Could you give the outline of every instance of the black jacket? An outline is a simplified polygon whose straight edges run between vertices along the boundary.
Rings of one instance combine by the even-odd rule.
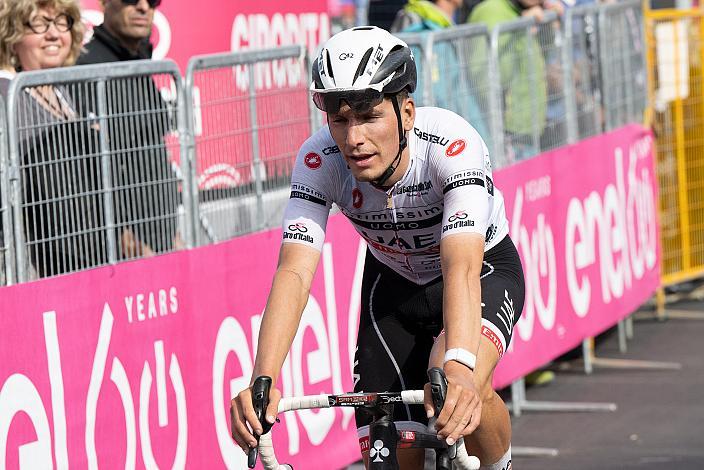
[[[106,84],[107,126],[100,131],[107,133],[107,140],[111,152],[116,222],[119,228],[128,228],[134,231],[141,240],[157,252],[169,250],[176,231],[176,220],[180,198],[177,181],[165,145],[164,136],[176,128],[168,104],[162,99],[158,89],[152,78],[148,76],[137,76],[121,79],[109,79]],[[151,44],[145,40],[137,53],[129,51],[101,25],[95,28],[93,37],[77,61],[79,65],[147,59],[151,58]],[[86,116],[98,116],[96,90],[94,83],[82,91],[86,96],[75,101],[82,103],[82,114]]]

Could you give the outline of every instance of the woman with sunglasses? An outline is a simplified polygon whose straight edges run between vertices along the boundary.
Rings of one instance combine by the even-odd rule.
[[[53,84],[47,77],[47,84],[23,89],[18,92],[13,110],[18,123],[18,134],[23,200],[17,202],[22,205],[26,246],[29,259],[40,277],[50,276],[98,265],[106,261],[101,238],[96,226],[101,219],[102,203],[99,193],[100,178],[99,163],[91,150],[97,148],[97,132],[87,120],[81,119],[67,89],[63,86]],[[80,53],[84,32],[77,0],[3,0],[0,4],[0,66],[4,71],[4,77],[0,81],[0,90],[7,95],[10,81],[16,72],[44,70],[73,65]]]

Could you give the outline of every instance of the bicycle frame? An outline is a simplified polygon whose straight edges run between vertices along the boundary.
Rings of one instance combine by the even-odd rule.
[[[310,396],[283,398],[279,403],[278,412],[306,409],[315,409],[333,407],[348,407],[361,408],[372,414],[369,441],[369,470],[398,470],[399,466],[396,457],[396,450],[408,448],[431,448],[436,450],[436,470],[451,470],[453,461],[457,470],[479,470],[480,462],[476,457],[468,455],[462,439],[453,446],[448,447],[445,442],[438,439],[435,432],[398,431],[392,419],[394,404],[409,404],[422,405],[424,401],[424,390],[412,390],[412,391],[369,393],[349,393],[334,395],[325,394]],[[253,402],[256,414],[264,426],[264,433],[259,438],[259,445],[249,453],[249,467],[254,469],[257,453],[260,453],[262,464],[266,470],[289,470],[293,467],[286,464],[280,465],[275,456],[270,430],[271,426],[262,419],[268,403],[268,394],[271,381],[268,377],[258,377],[252,387]],[[446,388],[446,382],[441,369],[431,369],[431,388],[437,416],[443,404]]]

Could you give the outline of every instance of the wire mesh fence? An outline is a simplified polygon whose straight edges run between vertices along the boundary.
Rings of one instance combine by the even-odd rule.
[[[12,249],[14,245],[12,237],[13,233],[12,224],[12,219],[10,209],[9,184],[10,180],[9,169],[9,160],[6,135],[7,123],[5,99],[0,95],[0,286],[12,284],[14,280],[14,264]]]
[[[652,19],[648,21],[647,37],[653,116],[653,126],[656,136],[659,187],[663,282],[668,285],[704,273],[704,167],[704,139],[701,130],[704,125],[704,42],[704,14],[700,11],[670,11],[652,12]]]
[[[645,63],[645,47],[643,29],[642,7],[640,0],[628,0],[623,2],[602,6],[599,11],[599,40],[605,129],[608,131],[630,122],[641,122],[647,105],[647,77]]]
[[[565,74],[565,81],[568,134],[568,141],[572,142],[599,134],[603,129],[603,120],[601,84],[601,72],[599,64],[598,19],[599,5],[594,4],[574,7],[567,10],[563,21],[565,41],[563,54],[565,67],[569,72]],[[570,121],[570,116],[574,116],[574,120]]]
[[[211,243],[279,224],[284,201],[288,196],[288,183],[298,148],[311,133],[319,116],[313,113],[307,88],[308,63],[305,49],[297,45],[273,50],[246,52],[195,57],[190,61],[186,77],[188,102],[192,104],[192,115],[189,120],[195,140],[193,177],[196,195],[194,199],[197,224],[195,236],[198,244]]]
[[[12,185],[15,203],[14,211],[18,280],[24,281],[32,277],[45,277],[173,250],[187,245],[179,224],[184,184],[178,167],[180,142],[177,124],[183,121],[180,74],[173,63],[144,61],[117,66],[113,64],[66,68],[19,74],[8,91],[8,120],[10,165],[17,170]],[[167,91],[161,94],[158,84]]]

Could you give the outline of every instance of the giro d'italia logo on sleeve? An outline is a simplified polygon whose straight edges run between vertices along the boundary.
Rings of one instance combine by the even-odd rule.
[[[357,188],[354,188],[352,192],[352,204],[354,208],[359,209],[363,204],[363,195],[361,191]]]
[[[314,243],[314,238],[307,233],[308,229],[304,223],[300,222],[296,222],[288,225],[288,231],[284,231],[283,236],[284,240],[293,240],[306,242],[312,244]]]
[[[447,157],[453,157],[458,155],[464,151],[466,147],[466,141],[462,139],[457,139],[451,143],[448,147],[445,152]]]
[[[304,162],[307,167],[311,169],[318,169],[322,164],[322,160],[320,156],[317,154],[312,152],[307,154],[304,158]]]

